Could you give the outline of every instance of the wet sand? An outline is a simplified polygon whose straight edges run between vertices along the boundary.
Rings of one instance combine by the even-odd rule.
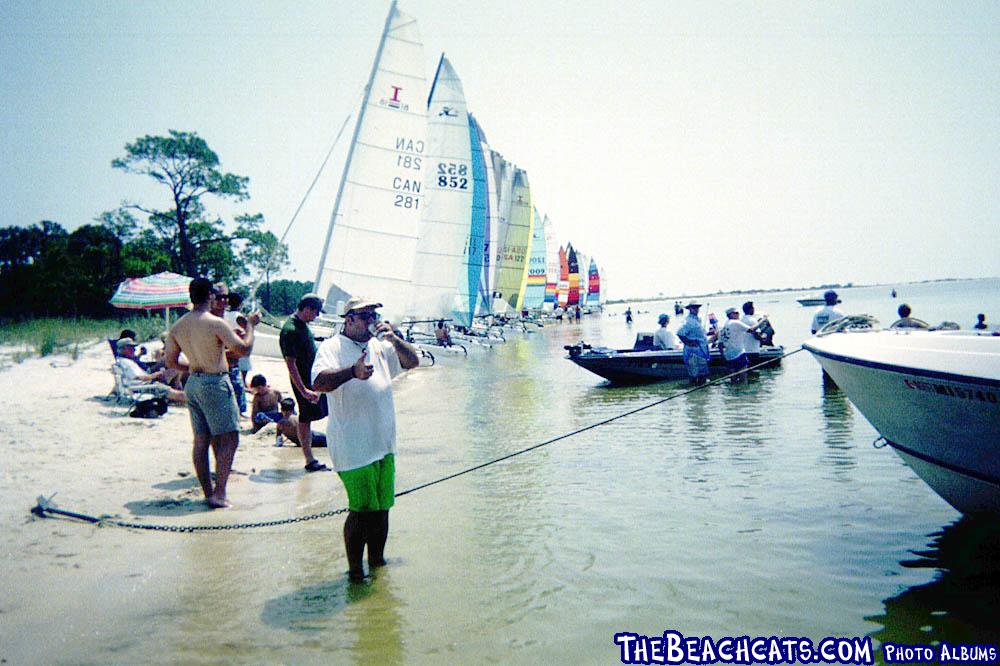
[[[58,508],[96,516],[107,515],[131,522],[202,525],[269,520],[329,510],[344,503],[338,479],[332,472],[307,474],[299,447],[274,448],[274,425],[250,435],[247,420],[227,490],[234,507],[212,512],[205,504],[191,464],[191,433],[186,407],[172,405],[161,419],[130,419],[127,406],[108,398],[113,386],[111,353],[103,342],[84,349],[77,361],[65,356],[31,358],[0,371],[0,388],[8,402],[0,429],[0,440],[4,453],[0,507],[5,539],[0,604],[2,622],[0,658],[12,663],[48,662],[64,658],[77,664],[88,642],[99,643],[118,632],[111,630],[118,616],[129,613],[129,596],[141,589],[160,586],[167,594],[174,582],[151,571],[148,564],[176,558],[188,546],[183,535],[139,533],[113,527],[99,528],[66,519],[38,519],[28,513],[39,495],[53,495]],[[262,372],[275,387],[290,396],[290,384],[282,361],[254,356],[252,373]],[[320,529],[334,535],[339,526],[326,519]],[[324,448],[315,450],[320,462],[330,463]],[[336,540],[328,535],[331,552]]]

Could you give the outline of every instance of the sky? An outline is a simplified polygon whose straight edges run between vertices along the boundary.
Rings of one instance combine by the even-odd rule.
[[[533,0],[492,3],[470,0],[400,0],[399,9],[417,19],[423,39],[428,85],[441,52],[446,53],[463,82],[468,103],[494,148],[528,172],[534,202],[555,223],[557,238],[596,258],[611,298],[690,294],[840,283],[868,284],[1000,275],[1000,2],[757,2]],[[222,170],[250,177],[248,202],[205,201],[210,211],[228,220],[240,212],[264,213],[267,228],[281,237],[348,114],[356,114],[389,6],[389,1],[201,2],[0,0],[0,194],[0,226],[29,225],[48,218],[72,230],[126,200],[165,207],[166,195],[145,178],[113,170],[110,165],[136,137],[176,130],[197,132],[220,157]],[[351,134],[349,125],[287,236],[292,264],[283,277],[313,280]]]

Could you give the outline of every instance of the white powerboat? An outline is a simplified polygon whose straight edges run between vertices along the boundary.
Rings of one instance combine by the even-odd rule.
[[[939,495],[962,513],[985,513],[1000,515],[1000,336],[962,331],[928,331],[909,329],[879,330],[844,330],[808,339],[804,346],[899,455]]]

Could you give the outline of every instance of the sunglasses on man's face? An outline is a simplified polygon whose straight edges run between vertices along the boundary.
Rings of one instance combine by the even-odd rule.
[[[218,292],[214,292],[213,295],[215,298],[224,299],[228,299],[229,294],[227,293]]]
[[[361,312],[355,312],[350,314],[355,318],[364,320],[369,321],[369,320],[378,321],[380,320],[380,315],[378,312],[370,311],[365,311]]]

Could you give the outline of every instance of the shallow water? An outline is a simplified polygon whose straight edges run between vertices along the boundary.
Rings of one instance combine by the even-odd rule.
[[[823,388],[818,365],[803,351],[747,385],[711,387],[403,497],[393,511],[387,566],[368,586],[349,586],[345,579],[339,517],[289,527],[195,535],[137,533],[65,523],[57,529],[69,539],[85,539],[90,556],[107,558],[106,567],[74,585],[74,600],[57,602],[59,617],[47,617],[44,599],[20,598],[12,609],[31,608],[31,620],[19,619],[17,635],[3,636],[11,663],[168,663],[617,663],[616,631],[660,635],[666,628],[697,636],[870,636],[883,642],[995,642],[1000,634],[1000,535],[996,527],[964,519],[918,479],[890,450],[872,448],[877,434],[840,391]],[[632,328],[610,313],[520,336],[490,351],[474,350],[468,359],[441,356],[437,368],[412,372],[395,386],[400,434],[397,489],[401,491],[683,392],[676,382],[616,389],[564,359],[563,345],[582,340],[609,346],[629,346],[637,330],[653,330],[661,304],[643,304]],[[887,325],[903,299],[926,321],[955,320],[968,328],[979,310],[1000,318],[1000,280],[898,286],[899,298],[891,300],[888,287],[841,290],[844,311],[873,313]],[[343,507],[343,493],[334,474],[303,477],[277,466],[251,475],[232,499],[244,507],[233,520],[265,520]],[[790,293],[756,295],[758,313],[769,313],[780,341],[791,351],[806,337],[813,308],[800,308]],[[219,513],[152,517],[146,508],[146,522],[224,522]],[[714,313],[747,299],[731,296],[706,299]],[[30,636],[55,622],[61,631],[42,644]]]

